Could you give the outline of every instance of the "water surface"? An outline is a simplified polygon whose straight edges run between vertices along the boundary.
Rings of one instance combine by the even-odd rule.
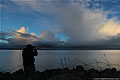
[[[36,67],[36,69],[40,71],[43,71],[47,69],[61,68],[66,67],[72,68],[76,66],[77,65],[81,65],[85,66],[86,69],[91,68],[91,67],[94,68],[102,69],[106,67],[116,67],[119,71],[120,69],[120,50],[38,50],[38,54],[39,53],[37,57],[35,57],[36,59],[36,63],[35,61]],[[0,50],[0,71],[7,72],[5,71],[13,72],[19,69],[23,68],[22,61],[22,54],[21,56],[22,50]]]

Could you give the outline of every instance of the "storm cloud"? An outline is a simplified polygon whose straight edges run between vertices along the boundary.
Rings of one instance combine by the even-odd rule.
[[[23,27],[15,32],[14,33],[14,38],[8,38],[7,40],[10,44],[14,44],[14,43],[18,44],[21,43],[25,44],[30,43],[39,44],[51,43],[53,46],[53,44],[55,41],[57,45],[58,43],[59,45],[60,39],[55,37],[55,34],[60,33],[61,33],[68,36],[69,38],[66,43],[72,43],[70,44],[78,43],[75,45],[87,45],[91,43],[94,43],[94,45],[101,45],[99,44],[109,45],[112,41],[114,45],[118,45],[117,42],[119,42],[119,36],[120,30],[119,25],[120,27],[120,21],[119,21],[115,18],[117,17],[109,18],[108,17],[109,12],[105,11],[101,8],[96,8],[92,9],[88,8],[89,2],[89,0],[77,2],[73,1],[69,1],[65,3],[64,3],[61,1],[36,1],[38,0],[32,1],[15,1],[13,0],[13,3],[19,6],[20,6],[20,11],[24,13],[25,13],[26,9],[29,13],[32,12],[37,12],[37,16],[39,16],[40,13],[46,13],[51,15],[51,14],[56,16],[56,21],[58,26],[59,26],[58,31],[54,31],[54,29],[47,29],[40,32],[40,35],[36,35],[35,33],[28,33],[26,29]],[[6,34],[2,34],[2,36],[4,35]],[[34,15],[36,15],[35,13]]]

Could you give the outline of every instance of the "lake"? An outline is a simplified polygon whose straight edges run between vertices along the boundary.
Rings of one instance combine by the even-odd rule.
[[[93,68],[97,68],[99,70],[103,69],[107,67],[114,67],[118,69],[119,71],[120,69],[120,50],[38,50],[38,56],[35,57],[36,60],[35,65],[36,66],[36,70],[43,71],[47,69],[63,68],[65,67],[72,68],[78,65],[82,65],[86,68],[85,69]],[[5,72],[13,72],[22,68],[23,68],[22,61],[22,50],[0,50],[0,71]]]

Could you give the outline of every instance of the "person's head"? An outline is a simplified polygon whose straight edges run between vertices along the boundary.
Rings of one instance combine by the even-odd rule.
[[[26,47],[29,49],[33,49],[33,46],[31,44],[27,44]]]

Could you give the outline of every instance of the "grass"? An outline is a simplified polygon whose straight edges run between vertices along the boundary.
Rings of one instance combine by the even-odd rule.
[[[78,63],[86,69],[84,70],[87,70],[91,68],[94,68],[100,71],[104,70],[106,68],[112,69],[113,68],[120,67],[120,64],[113,64],[109,62],[111,61],[109,61],[107,56],[106,55],[105,53],[103,56],[104,62],[101,62],[96,59],[93,60],[95,61],[88,63],[86,63],[81,61],[77,59],[76,58],[76,62],[80,62]],[[64,57],[59,59],[60,60],[59,64],[62,69],[67,68],[69,68],[69,65],[72,65],[72,63],[70,63],[69,58]]]

